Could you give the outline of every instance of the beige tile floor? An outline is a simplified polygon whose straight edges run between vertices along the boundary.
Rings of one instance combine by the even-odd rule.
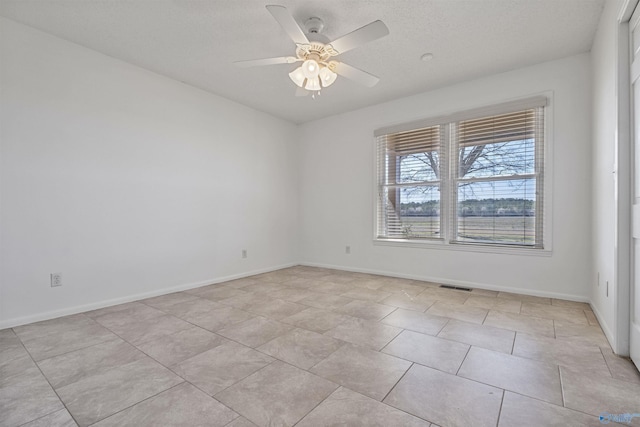
[[[299,266],[265,274],[0,331],[0,426],[259,426],[546,426],[598,426],[600,413],[640,413],[640,374],[629,360],[614,355],[587,304],[484,290],[460,291],[441,288],[432,283]],[[630,425],[640,425],[639,416]]]

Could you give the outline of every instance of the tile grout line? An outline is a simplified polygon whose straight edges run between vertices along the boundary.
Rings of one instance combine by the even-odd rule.
[[[439,336],[449,323],[452,319],[448,318],[447,319],[447,320],[435,336],[436,337],[443,339],[447,339]],[[458,341],[450,339],[450,341],[456,342],[460,342],[460,343],[462,342]]]
[[[563,381],[561,372],[560,365],[557,366],[558,372],[558,377],[559,377],[561,393],[562,407],[566,407],[565,404],[565,393]]]
[[[552,405],[552,406],[568,410],[574,412],[575,412],[592,417],[596,419],[598,418],[597,416],[583,411],[581,410],[565,406],[561,406],[544,400],[539,399],[539,398],[526,395],[519,392],[514,391],[510,390],[504,390],[517,395],[540,402],[544,404]]]
[[[587,321],[587,325],[590,325],[589,318],[587,316],[586,311],[584,308],[582,311],[584,316]]]
[[[378,319],[377,322],[382,323],[382,320],[386,319],[388,317],[392,314],[396,312],[396,311],[400,309],[400,307],[395,307],[394,310],[389,313],[381,318],[382,319]]]
[[[64,407],[59,409],[43,415],[39,417],[25,422],[20,424],[16,425],[16,427],[22,427],[34,422],[35,422],[63,410],[66,410],[72,418],[72,419],[75,423],[75,420],[71,414],[66,407]],[[64,402],[63,405],[64,406]]]
[[[326,357],[316,363],[312,366],[307,369],[303,369],[306,371],[314,375],[318,375],[310,371],[318,365],[326,360],[330,357],[335,353],[341,349],[346,345],[351,343],[349,343],[336,338],[332,338],[337,340],[342,342],[342,343],[337,349],[332,352]],[[301,369],[303,368],[299,368],[297,369]]]
[[[406,375],[409,371],[414,365],[416,363],[412,362],[411,364],[402,375],[394,384],[380,401],[382,403],[384,403],[384,401],[393,390],[400,382]]]
[[[485,317],[481,325],[482,326],[491,326],[489,325],[485,325],[485,323],[489,315],[492,311],[495,311],[492,309],[488,309],[487,315]]]
[[[483,318],[483,320],[480,324],[480,325],[484,325],[484,323],[486,320],[489,314],[490,309],[487,309],[487,312]]]
[[[435,423],[421,416],[412,413],[407,411],[407,410],[394,406],[385,402],[378,402],[394,410],[396,410],[415,418],[420,419],[418,420],[423,420],[428,423],[432,425],[435,427]]]
[[[427,307],[426,307],[424,311],[421,311],[426,314],[429,309],[437,302],[439,301],[434,299],[432,303]]]
[[[385,402],[384,401],[393,390],[400,382],[406,375],[409,371],[416,363],[412,363],[410,366],[384,397],[382,400],[378,401],[368,396],[367,397],[372,399],[377,402],[387,406],[394,409],[402,412],[418,419],[424,420],[432,425],[431,421],[418,415],[414,414]],[[343,386],[345,388],[349,389],[349,390],[362,395],[365,396],[361,393],[356,392],[348,388]],[[422,366],[424,365],[419,365]]]
[[[383,353],[381,354],[389,356],[411,363],[411,366],[415,365],[432,370],[437,371],[444,374],[455,376],[457,376],[457,374],[447,371],[442,370],[441,368],[437,368],[432,366],[430,366],[417,362],[394,355],[387,353]],[[462,378],[467,379],[478,383],[487,385],[492,387],[499,388],[490,384],[483,383],[477,380],[471,379],[464,377],[459,377]]]
[[[441,333],[451,320],[455,320],[457,319],[447,318],[446,318],[447,320],[442,326],[434,336],[440,338],[437,336]],[[448,340],[451,341],[456,341],[454,340]],[[441,338],[442,339],[447,339],[445,338]],[[428,335],[427,333],[426,335]]]
[[[470,345],[469,348],[466,353],[465,356],[462,361],[460,365],[456,371],[456,372],[454,375],[457,377],[460,370],[467,358],[469,354],[471,349],[474,346]],[[460,377],[463,378],[465,377]],[[479,380],[478,382],[480,383]]]
[[[113,337],[109,337],[103,341],[98,342],[84,347],[82,347],[62,353],[51,356],[41,360],[37,361],[33,359],[35,363],[37,363],[52,359],[57,357],[62,356],[68,355],[76,351],[79,351],[89,349],[96,346],[107,343],[111,340],[113,340]],[[121,339],[121,337],[120,337],[114,333],[114,336],[119,339]],[[110,329],[106,328],[104,329],[108,329],[109,332],[113,333]]]
[[[229,426],[237,420],[242,417],[243,418],[247,420],[249,420],[245,417],[244,417],[238,413],[234,411],[229,408],[232,411],[236,414],[239,415],[227,423],[223,426],[221,427],[225,427]]]
[[[330,397],[343,386],[339,384],[333,383],[337,385],[337,388],[335,389],[330,393],[323,399],[310,410],[302,416],[299,420],[294,423],[292,427],[294,427],[297,425],[306,417]]]
[[[214,397],[220,394],[243,381],[249,377],[265,369],[276,362],[288,363],[278,360],[280,359],[273,358],[273,360],[264,366],[260,368],[255,371],[248,374],[238,380],[232,384],[218,391],[212,395],[206,392],[205,393],[209,396],[219,401],[219,400]],[[193,382],[192,385],[197,386]],[[238,411],[233,410],[236,412]]]
[[[614,378],[610,367],[606,357],[603,352],[601,347],[599,346],[598,346],[600,353],[603,357],[605,364],[606,365],[609,372],[612,378]]]
[[[137,405],[154,398],[163,393],[173,389],[177,387],[186,383],[191,384],[183,379],[183,381],[175,385],[161,391],[144,399],[134,403],[127,407],[119,410],[103,418],[97,420],[88,425],[87,427],[94,425],[100,422],[108,419],[115,415],[131,408]]]

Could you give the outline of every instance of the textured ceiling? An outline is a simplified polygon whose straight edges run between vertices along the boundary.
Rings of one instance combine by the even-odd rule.
[[[65,39],[296,123],[301,123],[482,76],[589,51],[603,6],[603,0],[281,0],[270,3],[285,5],[300,24],[313,15],[325,21],[324,35],[332,40],[377,19],[384,20],[390,31],[390,35],[338,56],[339,60],[379,76],[382,80],[374,88],[367,88],[340,77],[316,99],[295,96],[295,87],[287,75],[296,65],[278,65],[256,68],[240,69],[231,64],[235,61],[295,54],[295,46],[265,8],[268,0],[0,0],[0,15],[31,26]],[[432,52],[435,57],[429,62],[420,61],[421,54]]]

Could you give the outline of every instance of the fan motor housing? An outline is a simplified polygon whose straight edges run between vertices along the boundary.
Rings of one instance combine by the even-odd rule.
[[[318,62],[326,62],[329,58],[337,53],[332,49],[330,45],[325,45],[324,43],[316,42],[312,42],[307,45],[298,45],[296,52],[297,57],[304,60],[309,59],[314,59]]]

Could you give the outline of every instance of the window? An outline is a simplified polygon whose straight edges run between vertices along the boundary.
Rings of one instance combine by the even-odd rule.
[[[384,237],[397,238],[437,238],[441,235],[440,208],[440,165],[443,133],[439,125],[411,131],[397,133],[380,138],[379,144],[381,164],[379,168],[380,198],[379,216]]]
[[[376,131],[378,172],[377,239],[387,240],[438,241],[448,244],[463,244],[512,246],[543,249],[544,114],[547,98],[539,97],[522,101],[397,126]]]

